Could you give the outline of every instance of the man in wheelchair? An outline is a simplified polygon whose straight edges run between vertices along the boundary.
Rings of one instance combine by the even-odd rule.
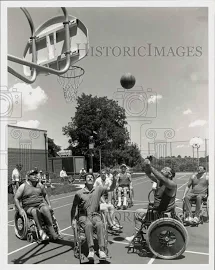
[[[198,168],[198,170],[197,174],[192,175],[185,189],[184,194],[182,199],[184,203],[186,214],[185,222],[188,223],[194,223],[198,224],[200,221],[200,216],[201,210],[202,200],[207,197],[207,195],[209,184],[209,178],[207,173],[206,172],[206,168],[200,165]],[[193,200],[194,199],[196,203],[196,207],[194,217],[193,219],[192,215],[192,211],[191,202],[189,201]],[[191,190],[190,191],[190,192],[187,191]]]
[[[113,205],[111,202],[111,192],[105,192],[103,196],[101,197],[100,210],[104,212],[107,219],[108,224],[110,229],[117,232],[120,232],[122,228],[115,220],[113,217],[114,213],[115,210]],[[98,186],[110,188],[112,184],[113,180],[113,177],[111,181],[111,179],[107,177],[107,172],[106,170],[102,170],[99,177],[95,180],[94,187],[100,187]]]
[[[71,219],[72,227],[75,227],[76,221],[75,219],[78,219],[78,223],[84,230],[86,237],[88,248],[89,250],[88,259],[93,261],[95,252],[94,253],[93,231],[93,227],[96,227],[99,249],[99,255],[100,259],[106,259],[107,255],[106,256],[105,249],[104,236],[103,223],[99,211],[100,211],[99,207],[101,198],[105,192],[111,192],[115,187],[116,183],[115,179],[112,183],[110,187],[104,186],[103,188],[102,186],[94,187],[94,175],[90,173],[85,175],[85,187],[77,192],[75,195],[72,208],[71,209]],[[78,216],[76,215],[78,211]]]
[[[47,224],[51,238],[55,241],[58,237],[54,229],[50,209],[51,211],[51,206],[50,201],[46,192],[45,187],[39,182],[38,175],[37,177],[38,171],[32,170],[27,174],[28,179],[19,187],[16,193],[14,200],[20,216],[22,216],[26,213],[28,215],[32,215],[33,218],[37,226],[39,233],[39,235],[42,241],[50,239],[49,238],[42,228],[41,223],[41,218],[43,217]]]
[[[146,174],[152,181],[157,183],[157,188],[154,194],[154,202],[153,209],[157,212],[158,216],[162,213],[166,212],[170,212],[174,210],[175,208],[175,201],[177,190],[177,186],[173,179],[175,177],[175,173],[172,169],[168,167],[164,167],[161,171],[162,172],[157,171],[156,169],[152,167],[149,159],[145,159],[144,163],[145,167],[145,172]],[[124,238],[129,242],[132,242],[136,234],[140,229],[143,222],[146,216],[148,209],[137,209],[135,213],[135,233],[133,236]]]
[[[116,186],[116,192],[118,195],[118,201],[117,208],[120,209],[122,205],[122,201],[121,196],[123,191],[124,198],[123,196],[123,209],[126,209],[127,207],[127,193],[129,193],[129,195],[131,202],[131,206],[132,204],[133,190],[131,178],[131,174],[127,172],[126,173],[127,167],[124,163],[120,167],[121,171],[116,177],[117,181]],[[116,194],[115,197],[116,199]]]

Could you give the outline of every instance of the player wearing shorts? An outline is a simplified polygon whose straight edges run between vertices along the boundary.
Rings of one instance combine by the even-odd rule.
[[[51,208],[51,204],[45,189],[43,185],[39,181],[37,176],[38,172],[33,170],[28,173],[28,178],[25,183],[22,184],[18,189],[15,195],[14,201],[21,217],[25,212],[32,215],[39,231],[39,234],[42,240],[46,240],[49,238],[46,234],[42,228],[40,221],[41,217],[41,213],[43,215],[46,221],[52,239],[56,240],[58,237],[53,227],[52,217],[50,212]]]
[[[123,209],[126,209],[127,203],[127,192],[129,189],[130,197],[131,201],[132,199],[132,197],[133,191],[131,177],[130,173],[128,173],[126,172],[127,166],[124,164],[123,163],[120,167],[121,171],[117,176],[117,184],[116,184],[118,191],[118,203],[117,208],[121,208],[122,204],[121,196],[122,190],[124,194],[123,205]]]
[[[103,196],[101,198],[100,210],[105,212],[104,213],[106,214],[107,220],[111,230],[117,231],[121,229],[122,227],[118,225],[115,221],[113,217],[114,211],[114,207],[111,203],[111,192],[105,192]],[[102,187],[106,187],[110,188],[113,182],[108,178],[105,170],[102,170],[100,176],[95,181],[94,186],[95,188],[100,186]]]

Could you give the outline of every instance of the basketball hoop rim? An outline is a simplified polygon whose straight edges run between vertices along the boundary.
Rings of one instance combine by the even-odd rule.
[[[82,67],[78,66],[73,66],[69,68],[67,72],[58,76],[58,77],[65,78],[69,78],[67,79],[71,78],[75,78],[83,76],[85,73],[85,71]],[[72,76],[67,76],[69,75],[65,74],[71,70],[77,70],[75,69],[79,69],[83,72],[81,74]]]

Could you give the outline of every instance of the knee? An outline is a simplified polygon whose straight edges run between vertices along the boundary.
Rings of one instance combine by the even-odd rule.
[[[85,224],[85,229],[89,229],[93,228],[93,224],[89,221],[88,220]]]
[[[103,222],[101,221],[97,221],[96,224],[96,228],[102,228],[103,226]]]
[[[200,194],[196,197],[196,200],[201,201],[202,201],[203,196]]]
[[[38,209],[35,208],[31,210],[31,213],[33,217],[37,216],[38,212]]]
[[[40,212],[46,215],[48,215],[50,212],[49,208],[47,207],[49,206],[42,206],[40,210]]]

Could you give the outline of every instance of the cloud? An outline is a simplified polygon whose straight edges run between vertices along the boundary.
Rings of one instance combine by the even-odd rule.
[[[18,126],[29,128],[38,128],[40,124],[41,123],[37,120],[30,120],[26,121],[23,121],[17,122],[17,126]]]
[[[43,89],[39,86],[35,88],[34,89],[31,85],[23,83],[17,83],[8,91],[11,91],[15,89],[17,92],[17,93],[21,94],[22,102],[22,109],[26,111],[32,111],[37,109],[42,105],[43,105],[47,102],[48,98],[48,97]]]
[[[183,127],[178,127],[180,128],[176,129],[176,131],[179,131],[185,128]]]
[[[189,127],[203,126],[208,122],[205,120],[197,120],[195,121],[191,123],[190,123]]]
[[[163,98],[163,96],[161,95],[152,95],[152,97],[151,95],[149,99],[148,97],[148,103],[156,103],[156,100],[158,103],[159,100]]]
[[[185,145],[179,145],[175,148],[181,148],[185,147]]]
[[[191,109],[188,109],[182,113],[185,115],[192,114],[192,113]]]

